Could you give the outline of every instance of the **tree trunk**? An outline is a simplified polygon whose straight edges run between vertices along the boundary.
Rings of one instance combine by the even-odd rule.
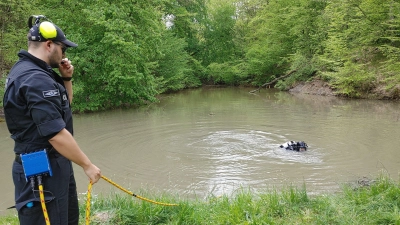
[[[252,91],[249,92],[252,93],[253,93],[260,90],[262,88],[275,83],[279,80],[283,79],[289,76],[298,70],[293,70],[291,71],[287,74],[280,77],[276,78],[270,82],[264,84],[258,88]]]

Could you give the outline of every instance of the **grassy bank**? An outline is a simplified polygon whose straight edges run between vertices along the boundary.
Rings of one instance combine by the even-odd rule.
[[[255,194],[244,189],[240,189],[230,196],[210,197],[206,199],[192,200],[183,200],[176,197],[167,196],[155,197],[159,202],[179,203],[178,207],[169,207],[156,205],[135,199],[125,194],[121,193],[105,197],[97,197],[93,200],[91,224],[186,224],[190,225],[199,224],[327,224],[346,224],[350,225],[359,224],[400,224],[400,185],[387,176],[381,176],[376,181],[365,183],[357,187],[345,185],[340,193],[314,196],[310,196],[304,188],[289,187],[280,191],[274,190],[263,193]],[[18,224],[15,216],[0,217],[0,224]],[[81,204],[81,224],[84,224],[85,206]]]

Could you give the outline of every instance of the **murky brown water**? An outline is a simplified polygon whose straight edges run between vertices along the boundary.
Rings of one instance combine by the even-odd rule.
[[[306,95],[297,95],[271,90],[263,90],[259,93],[249,94],[250,89],[236,88],[207,88],[187,91],[162,97],[161,103],[134,110],[123,110],[75,116],[75,136],[82,148],[96,165],[100,167],[104,175],[137,194],[144,190],[157,193],[162,192],[177,194],[184,197],[230,194],[240,187],[248,187],[256,191],[293,184],[299,186],[305,184],[310,193],[336,192],[344,182],[353,182],[364,176],[374,178],[384,169],[392,178],[397,179],[400,166],[400,102],[360,100],[346,100],[330,97]],[[0,178],[2,182],[0,194],[0,211],[13,204],[13,189],[10,170],[13,157],[12,147],[13,143],[8,134],[5,123],[0,123]],[[289,140],[304,140],[310,147],[307,152],[301,153],[280,149],[279,145]],[[101,179],[94,187],[93,194],[113,192],[120,192]],[[74,167],[80,192],[85,192],[87,187],[87,179],[80,167]]]

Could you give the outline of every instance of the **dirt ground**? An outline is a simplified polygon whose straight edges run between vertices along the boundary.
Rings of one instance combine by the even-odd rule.
[[[289,92],[294,93],[308,94],[326,96],[336,96],[336,95],[333,89],[326,83],[320,80],[314,80],[310,82],[305,82],[299,83],[293,88],[289,90]]]
[[[293,88],[288,91],[294,93],[308,94],[326,96],[339,96],[332,87],[329,86],[329,84],[317,79],[310,82],[305,82],[299,83]],[[400,85],[397,85],[391,89],[387,89],[385,84],[379,84],[374,88],[366,93],[360,93],[359,98],[364,99],[389,100],[400,100]]]

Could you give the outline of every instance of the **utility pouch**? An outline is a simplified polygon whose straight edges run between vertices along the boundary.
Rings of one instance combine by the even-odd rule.
[[[52,172],[47,153],[46,154],[46,149],[45,149],[34,152],[26,154],[22,154],[20,155],[22,163],[22,166],[24,170],[26,180],[28,181],[28,177],[29,178],[33,176],[44,175],[48,175],[52,176]]]

